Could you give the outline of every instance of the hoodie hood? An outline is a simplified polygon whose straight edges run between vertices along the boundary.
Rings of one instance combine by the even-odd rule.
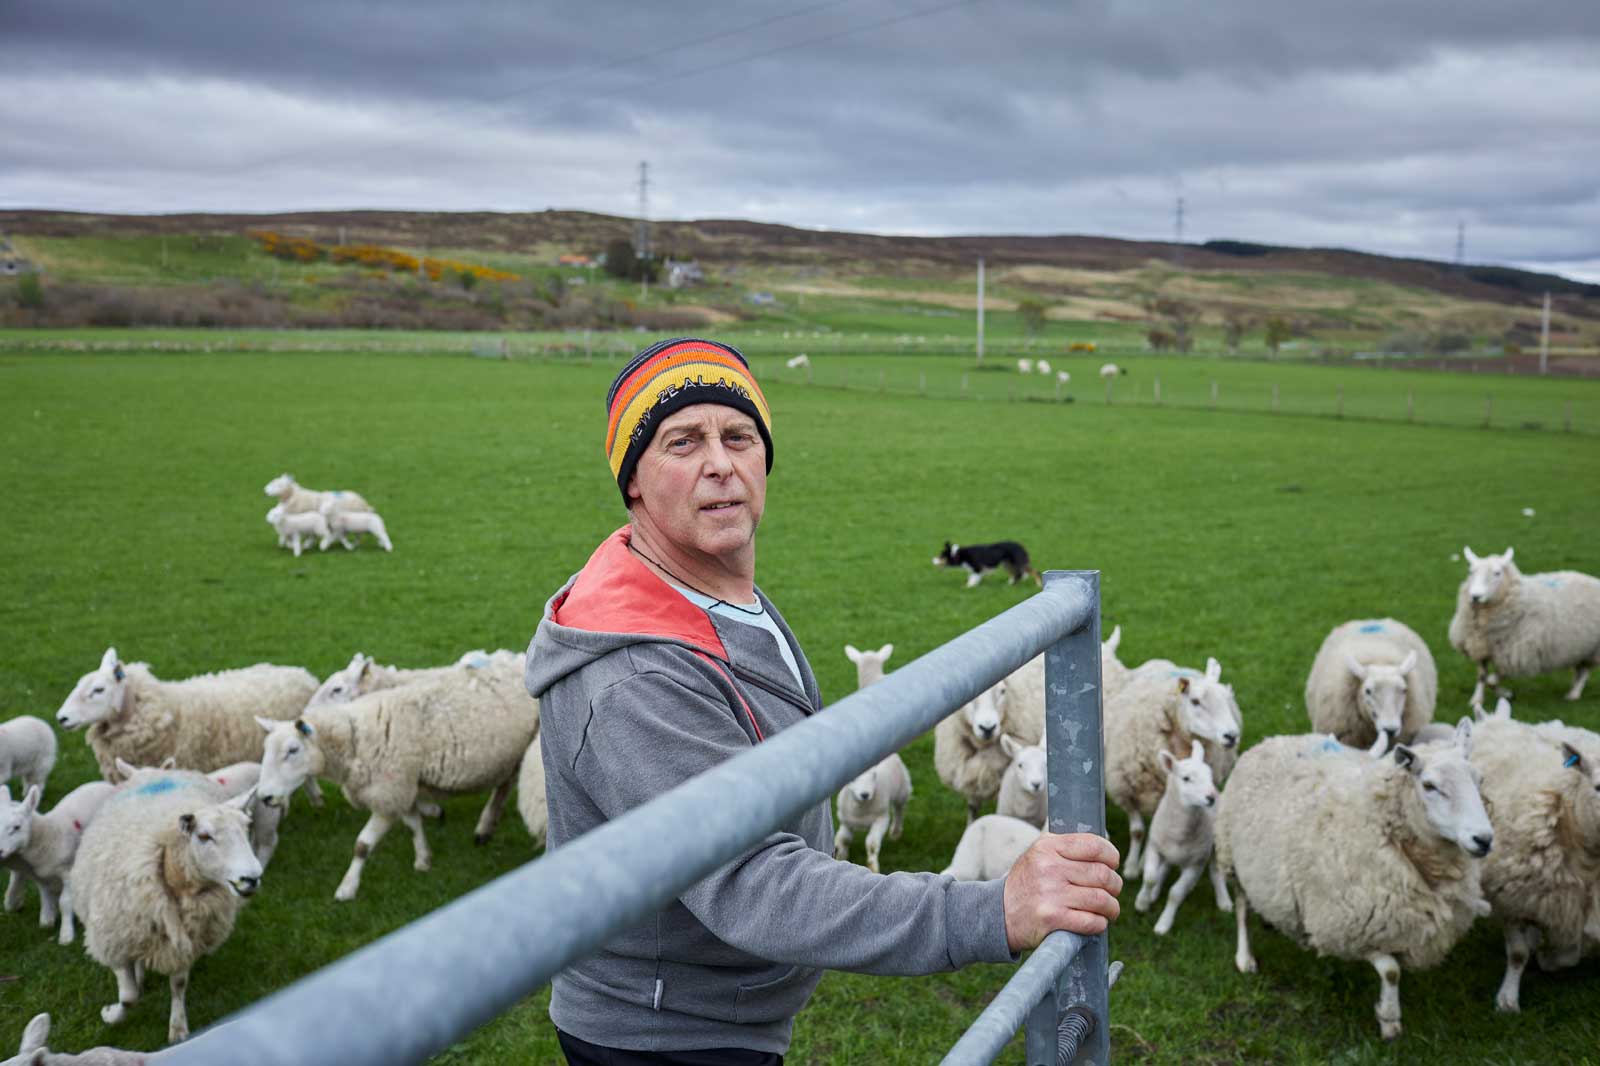
[[[643,643],[677,644],[726,662],[730,656],[710,616],[657,576],[630,551],[631,526],[624,526],[602,541],[583,568],[548,601],[529,648],[525,680],[529,693],[539,699],[559,680],[596,659],[621,648]]]

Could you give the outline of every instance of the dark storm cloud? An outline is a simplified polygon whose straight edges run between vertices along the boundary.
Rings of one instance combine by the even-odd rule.
[[[1087,232],[1169,237],[1174,196],[1188,200],[1191,239],[1222,236],[1295,243],[1330,243],[1448,258],[1459,219],[1469,222],[1469,255],[1483,260],[1550,261],[1587,274],[1600,228],[1600,3],[1570,0],[1527,6],[1481,1],[1323,4],[1225,0],[1210,4],[1021,0],[656,4],[282,0],[276,4],[59,2],[0,4],[0,196],[5,204],[131,210],[384,206],[632,211],[637,160],[652,160],[654,213],[671,217],[743,216],[808,225],[904,232]]]

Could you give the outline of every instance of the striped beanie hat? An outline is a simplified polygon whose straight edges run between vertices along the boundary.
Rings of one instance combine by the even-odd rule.
[[[731,346],[697,338],[673,338],[656,343],[635,356],[613,381],[607,395],[608,423],[605,450],[613,473],[627,505],[626,489],[640,456],[651,442],[661,421],[681,408],[702,403],[722,404],[739,410],[754,418],[765,446],[767,471],[772,470],[773,445],[770,433],[770,410],[742,354]]]

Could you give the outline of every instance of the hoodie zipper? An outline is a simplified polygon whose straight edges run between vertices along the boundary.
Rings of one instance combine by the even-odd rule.
[[[730,662],[729,664],[735,677],[747,682],[799,709],[808,717],[816,711],[810,704],[808,699],[797,700],[789,693],[768,683],[757,677],[741,670]]]

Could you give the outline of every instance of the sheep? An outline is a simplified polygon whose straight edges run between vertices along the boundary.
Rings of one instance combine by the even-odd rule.
[[[66,883],[83,832],[115,788],[107,782],[91,782],[70,791],[46,816],[38,813],[42,793],[39,785],[30,786],[20,802],[12,803],[8,788],[0,784],[0,865],[10,868],[15,892],[8,890],[4,905],[7,912],[21,909],[24,881],[31,880],[39,885],[41,901],[40,926],[50,930],[60,921],[60,944],[70,944],[75,934]]]
[[[542,748],[540,735],[536,733],[521,762],[517,783],[517,797],[518,812],[537,847],[544,847],[548,832],[548,812],[544,765],[542,761]]]
[[[1235,964],[1240,973],[1256,972],[1257,963],[1249,948],[1247,915],[1254,906],[1267,922],[1318,954],[1369,961],[1383,981],[1376,1011],[1382,1037],[1394,1040],[1402,1031],[1398,988],[1401,967],[1428,968],[1441,961],[1477,918],[1490,913],[1480,883],[1481,860],[1496,839],[1470,763],[1472,724],[1463,718],[1452,743],[1418,750],[1399,744],[1388,758],[1368,758],[1323,735],[1270,737],[1244,754],[1221,798],[1215,821],[1215,860],[1240,889],[1234,896],[1237,933]]]
[[[950,865],[941,872],[959,881],[974,881],[993,880],[1005,877],[1017,860],[1042,834],[1038,827],[1018,819],[996,814],[982,816],[968,825],[959,841]]]
[[[100,1011],[105,1024],[120,1024],[139,997],[144,967],[169,975],[171,992],[168,1039],[176,1043],[189,1035],[185,998],[192,966],[227,941],[244,900],[256,894],[263,871],[248,841],[251,792],[226,800],[221,788],[197,772],[142,772],[108,800],[84,832],[70,878],[71,903],[85,930],[84,943],[90,956],[116,973],[119,1000]]]
[[[1119,375],[1127,375],[1127,369],[1120,367],[1114,363],[1107,363],[1102,365],[1099,371],[1099,375],[1102,379],[1109,380],[1114,378]]]
[[[1380,756],[1395,742],[1409,743],[1433,717],[1438,687],[1437,669],[1427,645],[1411,628],[1391,618],[1349,621],[1332,629],[1317,652],[1306,683],[1305,700],[1312,732],[1332,734],[1347,745],[1371,749],[1371,755]]]
[[[886,832],[890,840],[899,840],[902,833],[905,808],[912,793],[910,773],[898,753],[892,753],[859,775],[840,790],[837,796],[837,806],[839,826],[834,839],[834,858],[848,861],[854,831],[866,831],[867,866],[874,872],[880,872],[879,860],[882,841]]]
[[[1042,358],[1036,361],[1035,368],[1037,373],[1044,376],[1049,376],[1052,371],[1050,363],[1045,359]]]
[[[1169,865],[1176,865],[1182,872],[1168,893],[1166,904],[1153,930],[1158,935],[1165,935],[1173,926],[1177,910],[1193,888],[1210,861],[1213,851],[1215,806],[1219,795],[1201,743],[1195,740],[1189,755],[1181,760],[1165,749],[1157,755],[1167,779],[1166,789],[1152,819],[1142,869],[1143,884],[1134,904],[1139,912],[1146,912],[1158,898]],[[1218,864],[1210,862],[1210,875],[1218,909],[1230,913],[1234,908]]]
[[[454,663],[442,667],[408,668],[378,665],[372,657],[359,652],[354,655],[347,666],[332,674],[320,685],[307,704],[307,708],[329,702],[348,702],[359,696],[378,690],[452,674],[460,667],[475,669],[493,668],[522,669],[525,665],[525,654],[502,649],[490,654],[480,648],[465,653]]]
[[[324,551],[331,537],[328,519],[318,511],[285,512],[279,514],[275,524],[281,544],[287,544],[296,558],[301,556],[303,542],[308,543],[313,538],[318,538]]]
[[[844,645],[844,654],[857,666],[858,680],[858,688],[863,688],[882,679],[885,673],[884,666],[894,650],[894,646],[891,642],[874,651],[863,652],[848,644]]]
[[[1132,671],[1120,689],[1103,704],[1106,796],[1128,814],[1131,840],[1123,863],[1123,876],[1131,880],[1141,875],[1141,849],[1146,835],[1146,818],[1152,816],[1166,788],[1166,777],[1158,757],[1162,749],[1181,757],[1188,753],[1194,739],[1203,742],[1215,780],[1225,780],[1235,761],[1242,728],[1240,712],[1231,687],[1220,682],[1221,666],[1215,658],[1208,660],[1205,675],[1160,659],[1148,661]]]
[[[284,532],[279,528],[279,520],[285,513],[283,504],[276,504],[266,513],[265,522],[274,529],[277,537],[278,547],[288,547],[288,539]]]
[[[1483,863],[1482,881],[1485,894],[1504,928],[1507,968],[1495,999],[1498,1011],[1519,1012],[1521,974],[1534,951],[1541,969],[1550,971],[1575,965],[1583,953],[1586,929],[1600,913],[1600,738],[1587,730],[1530,725],[1510,719],[1508,703],[1502,700],[1495,716],[1477,725],[1471,758],[1481,777],[1481,792],[1488,805],[1497,845]]]
[[[143,1066],[147,1059],[144,1054],[106,1047],[99,1047],[77,1054],[51,1053],[46,1046],[50,1028],[50,1017],[48,1013],[42,1013],[33,1017],[25,1028],[20,1044],[18,1055],[0,1062],[0,1066]]]
[[[19,716],[0,724],[0,785],[19,778],[24,790],[37,785],[43,791],[56,760],[58,749],[54,732],[44,720],[30,716]]]
[[[269,864],[278,842],[280,823],[287,813],[287,800],[283,805],[269,806],[254,791],[258,785],[261,767],[260,762],[241,762],[206,773],[207,778],[222,789],[225,797],[230,799],[248,791],[253,792],[253,800],[248,812],[250,817],[250,838],[252,849],[264,869]],[[175,760],[170,757],[158,767],[136,767],[119,758],[116,763],[120,779],[126,784],[139,772],[163,772],[175,769]]]
[[[1118,651],[1122,637],[1120,625],[1116,625],[1110,635],[1102,642],[1101,657],[1101,676],[1102,700],[1108,700],[1123,688],[1132,671],[1119,660]]]
[[[1058,384],[1066,384],[1070,382],[1071,378],[1071,372],[1064,370],[1057,371],[1056,377]]]
[[[1469,565],[1469,577],[1459,586],[1456,609],[1449,628],[1450,644],[1477,664],[1477,681],[1472,698],[1473,705],[1482,705],[1485,683],[1498,686],[1500,678],[1529,677],[1567,667],[1574,667],[1575,679],[1565,698],[1571,702],[1580,699],[1591,669],[1600,662],[1600,579],[1574,570],[1523,575],[1513,562],[1514,550],[1508,547],[1504,555],[1477,556],[1466,546],[1462,551]]]
[[[810,361],[808,355],[802,352],[792,357],[786,361],[786,367],[793,369],[805,368],[810,366]]]
[[[1030,707],[1008,699],[1007,682],[1002,681],[979,695],[955,713],[942,720],[935,728],[935,768],[944,785],[966,797],[968,810],[967,825],[977,818],[980,807],[998,794],[1001,778],[1011,761],[998,741],[1006,732],[1029,744],[1037,743],[1043,732],[1042,708],[1035,718]]]
[[[350,536],[370,533],[386,552],[394,550],[381,516],[372,511],[334,510],[334,500],[324,500],[321,515],[326,521],[318,549],[325,551],[335,538],[348,550],[354,550],[355,543]]]
[[[1008,735],[1001,735],[1000,744],[1010,762],[1002,777],[997,800],[997,814],[1014,817],[1044,829],[1048,816],[1048,781],[1046,748],[1043,744],[1025,745]]]
[[[114,646],[106,651],[98,668],[82,677],[57,713],[58,724],[70,731],[87,725],[87,739],[106,781],[118,782],[117,757],[131,764],[153,766],[172,755],[178,767],[207,772],[238,762],[259,760],[262,745],[252,717],[294,719],[317,688],[317,679],[303,668],[259,663],[251,667],[205,674],[179,681],[159,680],[145,663],[123,664]],[[319,789],[310,781],[306,795],[314,805],[322,803]]]
[[[1030,737],[1035,722],[1041,736],[1045,712],[1045,656],[1039,655],[1026,663],[1006,679],[1009,703],[1019,708],[1027,725],[1026,735]],[[1121,639],[1120,625],[1101,644],[1102,699],[1107,700],[1122,686],[1130,672],[1116,656]]]
[[[1033,360],[1025,358],[1018,358],[1017,365],[1018,372],[1025,375],[1033,373]]]
[[[351,804],[372,812],[355,845],[353,861],[335,892],[337,902],[355,899],[366,859],[397,819],[412,830],[416,870],[428,871],[432,859],[422,824],[419,789],[453,794],[493,790],[475,830],[475,841],[485,843],[492,834],[538,725],[537,704],[525,695],[515,657],[495,668],[478,670],[462,667],[449,674],[361,696],[348,703],[329,703],[312,707],[292,723],[260,717],[257,721],[266,735],[259,792],[269,805],[281,802],[306,781],[323,773],[339,783]]]
[[[285,473],[266,484],[264,494],[278,499],[288,514],[319,511],[325,501],[332,500],[337,511],[371,511],[371,506],[359,494],[351,491],[337,490],[322,491],[307,489],[297,484],[291,474]]]

